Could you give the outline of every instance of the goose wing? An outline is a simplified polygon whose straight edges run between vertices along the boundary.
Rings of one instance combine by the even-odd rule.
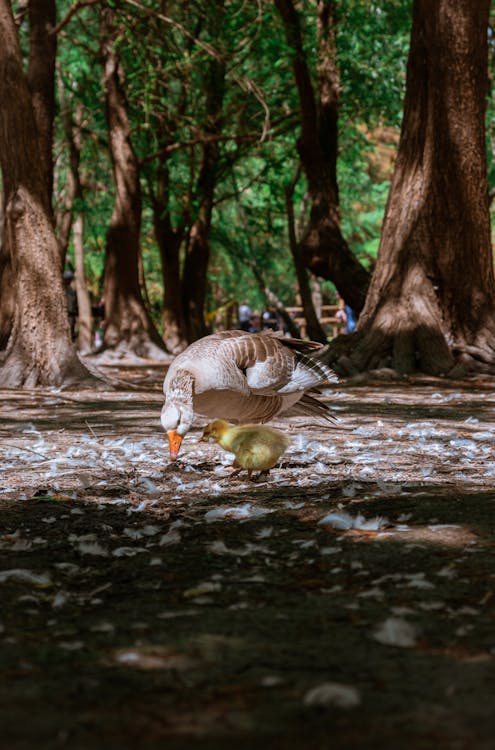
[[[321,348],[319,344],[280,337],[275,332],[249,333],[238,331],[226,331],[205,337],[193,343],[175,359],[170,368],[164,383],[164,390],[166,396],[180,379],[182,373],[188,373],[194,379],[193,396],[195,412],[209,416],[223,416],[233,421],[267,421],[277,414],[285,411],[303,396],[305,391],[335,378],[333,372],[325,365],[309,356],[308,352],[313,352]]]
[[[306,352],[318,350],[322,346],[316,343],[282,338],[271,332],[256,334],[247,334],[224,342],[237,366],[243,373],[250,391],[256,394],[288,394],[306,390],[327,381],[336,380],[336,376],[330,368],[309,356]]]

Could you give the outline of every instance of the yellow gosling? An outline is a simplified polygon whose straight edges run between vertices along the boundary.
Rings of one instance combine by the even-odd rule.
[[[281,431],[271,427],[257,424],[248,424],[233,426],[224,420],[215,420],[207,425],[204,429],[201,440],[207,442],[211,439],[220,445],[224,449],[233,453],[236,458],[232,466],[237,470],[231,473],[231,477],[240,473],[243,469],[247,470],[250,480],[254,471],[260,472],[255,481],[263,476],[267,476],[271,468],[275,466],[281,456],[290,444],[290,439]]]

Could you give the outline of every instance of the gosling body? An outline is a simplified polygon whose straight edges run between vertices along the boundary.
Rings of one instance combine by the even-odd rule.
[[[267,476],[271,468],[273,468],[290,444],[290,439],[281,431],[271,427],[255,424],[250,424],[234,426],[223,420],[216,420],[206,425],[201,440],[206,441],[212,439],[224,449],[233,453],[236,458],[233,465],[235,470],[230,476],[235,476],[243,469],[247,470],[250,480],[254,471],[259,471],[258,479],[262,476]]]

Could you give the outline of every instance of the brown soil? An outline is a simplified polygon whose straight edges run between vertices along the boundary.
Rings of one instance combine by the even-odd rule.
[[[327,394],[341,420],[335,429],[299,419],[277,425],[290,431],[294,443],[268,481],[258,484],[226,479],[225,457],[217,447],[197,443],[198,429],[187,435],[179,462],[169,465],[159,424],[161,394],[156,371],[150,368],[141,375],[140,386],[101,391],[2,391],[0,520],[0,744],[1,750],[119,748],[273,748],[492,749],[495,706],[495,550],[494,546],[495,404],[491,381],[479,379],[466,384],[429,381],[346,386]],[[120,371],[120,378],[135,378],[136,372]],[[317,523],[331,512],[331,523]]]

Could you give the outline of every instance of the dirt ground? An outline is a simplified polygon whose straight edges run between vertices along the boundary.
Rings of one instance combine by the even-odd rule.
[[[300,418],[276,423],[292,437],[292,445],[266,483],[228,479],[230,457],[214,445],[199,443],[199,426],[186,437],[178,463],[170,465],[159,422],[162,373],[152,367],[116,373],[129,384],[100,391],[1,391],[0,478],[0,748],[7,750],[203,748],[344,748],[492,750],[495,707],[495,550],[494,546],[495,398],[491,380],[349,384],[324,392],[340,420],[333,428]]]

